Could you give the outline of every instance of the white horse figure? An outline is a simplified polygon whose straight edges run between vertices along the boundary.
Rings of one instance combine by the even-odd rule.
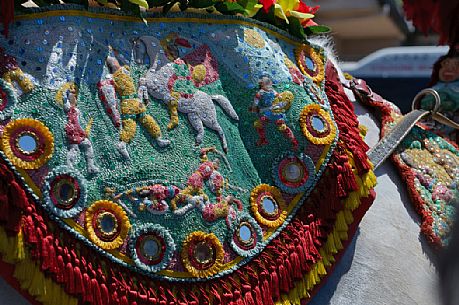
[[[178,121],[173,121],[174,114],[171,108],[177,102],[177,110],[182,113],[186,114],[191,125],[197,133],[195,139],[197,145],[201,144],[205,133],[204,126],[216,131],[222,143],[223,150],[227,152],[227,142],[224,132],[217,119],[217,115],[214,101],[218,103],[225,113],[235,120],[239,120],[238,116],[228,99],[222,95],[211,95],[199,90],[195,91],[192,96],[188,98],[173,96],[171,91],[168,87],[168,82],[175,74],[174,63],[170,58],[177,59],[179,54],[177,45],[183,45],[188,43],[184,39],[169,35],[165,42],[168,43],[165,51],[162,43],[154,37],[150,36],[142,36],[132,41],[134,49],[134,59],[139,64],[143,64],[145,55],[149,56],[150,62],[150,67],[143,77],[146,79],[146,84],[148,92],[151,96],[165,102],[171,112],[171,120],[167,128],[171,129],[176,126]]]

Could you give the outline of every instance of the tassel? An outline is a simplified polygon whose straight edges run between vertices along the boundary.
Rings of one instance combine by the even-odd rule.
[[[338,233],[336,229],[334,229],[331,234],[332,234],[334,242],[335,245],[337,250],[340,250],[344,249],[343,244],[342,246],[341,240]]]
[[[93,298],[93,304],[98,305],[103,305],[101,290],[98,282],[96,278],[94,277],[96,276],[94,270],[93,277],[91,280],[91,291]]]
[[[338,231],[346,232],[348,231],[348,227],[345,219],[345,215],[343,211],[341,211],[337,214],[336,223],[335,221],[335,226]]]
[[[19,283],[21,284],[21,288],[22,288],[23,282],[29,279],[30,277],[30,271],[28,267],[27,260],[22,260],[22,261],[16,264],[15,267],[14,271],[13,276],[18,279]]]
[[[267,270],[263,270],[260,276],[261,276],[262,281],[261,286],[261,293],[262,303],[260,304],[267,305],[274,305],[273,298],[271,292],[271,287],[269,282],[270,276]]]
[[[320,278],[317,271],[318,269],[318,265],[316,265],[318,264],[314,265],[313,269],[312,269],[315,280],[317,284],[320,283]]]
[[[336,254],[338,252],[335,245],[334,240],[333,234],[330,234],[327,239],[325,247],[327,251],[327,253],[332,254]]]
[[[346,223],[347,224],[349,225],[353,223],[354,222],[354,218],[351,211],[347,209],[344,209],[344,215]]]
[[[284,262],[286,268],[285,268],[287,273],[287,277],[289,290],[294,287],[293,283],[292,276],[294,273],[292,266],[292,265],[288,256],[288,252],[287,252],[285,261]]]
[[[15,180],[11,181],[9,189],[10,193],[10,200],[9,201],[13,203],[15,207],[23,211],[25,211],[29,205],[27,197],[24,191],[20,185],[15,181],[13,181]]]
[[[298,290],[297,285],[295,288],[290,290],[288,297],[286,295],[286,301],[290,304],[296,305],[300,305],[301,304],[300,297],[298,293]]]
[[[343,198],[347,197],[347,192],[345,188],[345,179],[343,175],[344,173],[344,166],[340,164],[335,163],[334,167],[335,171],[336,182],[335,183],[336,187],[336,191],[335,192],[339,198]],[[336,207],[337,206],[333,207],[333,210],[338,210],[340,206]]]
[[[250,285],[252,288],[252,296],[254,301],[256,305],[261,304],[263,304],[263,302],[260,289],[260,279],[257,272],[252,268],[249,266],[246,267],[247,273],[247,278],[250,283]],[[255,265],[260,266],[260,262],[258,260],[253,262]]]
[[[344,206],[348,209],[352,211],[353,211],[360,206],[360,197],[358,192],[351,192],[345,200],[344,198]]]
[[[320,251],[319,251],[322,258],[322,260],[324,267],[330,267],[332,265],[328,259],[328,257],[325,253],[324,249],[322,249],[324,248],[320,249]]]
[[[159,301],[159,305],[167,305],[167,297],[165,293],[164,289],[161,285],[159,288],[159,297],[158,295]]]
[[[307,271],[306,264],[306,257],[305,257],[303,244],[301,240],[302,239],[295,239],[296,246],[295,250],[298,254],[299,266],[300,272],[303,271]]]
[[[166,286],[166,296],[170,297],[168,298],[169,302],[168,303],[169,305],[173,305],[177,304],[177,298],[173,291],[169,288],[171,286]],[[201,297],[205,298],[205,295],[201,295]]]
[[[263,305],[263,299],[261,293],[260,287],[258,284],[254,286],[253,290],[254,300],[256,305]]]
[[[42,241],[41,246],[41,255],[40,255],[42,258],[41,270],[44,270],[42,271],[49,269],[50,265],[49,260],[50,262],[49,256],[49,252],[48,254],[49,248],[48,244],[49,240],[46,236]]]
[[[101,305],[109,305],[110,295],[109,296],[109,291],[105,283],[101,283],[100,286],[100,290],[102,301]]]
[[[54,274],[57,272],[57,264],[56,251],[53,243],[54,239],[54,237],[50,235],[51,236],[47,236],[48,241],[47,246],[48,246],[49,264],[49,271]]]
[[[290,283],[289,278],[286,267],[281,263],[283,262],[278,260],[277,265],[278,263],[278,268],[279,284],[280,292],[286,293],[289,291],[290,287]]]
[[[73,271],[74,277],[74,290],[76,294],[84,295],[85,294],[85,287],[84,283],[83,276],[79,267],[77,266],[75,266]]]
[[[139,293],[139,304],[142,305],[147,305],[148,303],[148,298],[147,294],[143,294]],[[103,283],[101,286],[101,293],[102,291],[102,285],[104,285]],[[109,304],[105,304],[103,305],[107,305]],[[103,294],[102,297],[104,297]],[[108,293],[108,290],[107,291]]]
[[[235,305],[245,305],[242,298],[241,293],[239,290],[235,290],[233,294],[234,304]]]
[[[278,300],[280,299],[279,280],[279,276],[275,266],[271,266],[271,274],[270,272],[271,278],[271,288],[273,300]]]
[[[309,231],[306,231],[305,236],[306,234],[306,239],[308,243],[308,250],[312,257],[312,262],[314,263],[316,262],[316,258],[320,255],[314,243],[314,239]]]
[[[40,227],[36,227],[35,233],[36,235],[36,239],[37,241],[35,247],[30,250],[30,253],[32,257],[36,259],[40,258],[41,252],[41,244],[44,238],[43,237],[42,229]]]
[[[230,292],[225,292],[224,294],[223,292],[222,304],[224,305],[228,305],[232,303],[233,298],[233,294]]]
[[[91,279],[87,273],[86,271],[84,274],[83,272],[83,280],[85,292],[83,294],[83,302],[93,303],[94,299],[93,298],[91,282]]]
[[[343,175],[343,180],[345,184],[346,192],[350,192],[355,191],[359,189],[356,181],[355,178],[354,174],[350,165],[349,162],[345,162],[343,165],[344,172]]]
[[[120,298],[119,298],[117,290],[118,290],[118,287],[116,283],[112,283],[111,287],[111,291],[114,291],[111,294],[110,300],[111,300],[109,304],[112,305],[120,305]]]
[[[159,303],[159,299],[157,295],[154,290],[150,287],[147,292],[149,303],[149,304],[153,305],[157,305]]]
[[[71,294],[76,294],[75,282],[74,269],[70,261],[70,255],[67,255],[67,261],[68,261],[65,267],[64,278],[66,286],[66,290]]]
[[[60,253],[57,258],[57,266],[56,279],[57,283],[64,283],[64,275],[66,271],[66,269],[63,257]],[[62,252],[61,247],[60,251],[58,247],[58,252]]]
[[[128,299],[126,295],[123,295],[120,299],[120,300],[119,304],[122,305],[129,305],[129,303]],[[168,303],[164,302],[163,304],[159,303],[162,305],[164,304],[165,305]]]
[[[31,267],[30,272],[32,275],[32,281],[30,282],[29,293],[34,296],[37,296],[44,295],[44,286],[42,281],[42,277],[40,277],[41,274],[39,269],[33,264],[31,264]]]
[[[306,286],[308,291],[312,290],[313,288],[316,284],[315,278],[313,274],[313,270],[312,270],[308,273],[307,278],[307,282]]]
[[[212,286],[211,290],[212,294],[213,298],[214,296],[213,303],[211,304],[217,305],[221,305],[222,303],[223,305],[221,296],[219,292],[215,286]],[[199,304],[199,299],[198,301],[197,299],[198,303],[196,304]]]
[[[8,187],[4,181],[0,179],[0,222],[7,223],[8,219],[9,211],[9,202],[7,192],[8,194]],[[0,176],[0,177],[4,177],[2,176]]]
[[[246,284],[242,284],[241,286],[243,294],[244,294],[244,301],[245,305],[256,305],[253,297],[251,292],[252,288],[251,285]]]
[[[199,289],[199,290],[201,293],[201,304],[205,305],[209,305],[210,303],[209,292],[206,290],[201,286]]]
[[[366,153],[361,148],[354,146],[354,148],[352,151],[354,162],[356,167],[359,174],[360,175],[367,172],[371,169],[371,165],[368,161],[368,157]]]
[[[190,294],[189,294],[193,301],[189,302],[189,305],[199,305],[199,299],[193,291],[191,291]],[[219,295],[218,291],[214,288],[216,287],[212,287],[211,286],[210,291],[214,297]],[[220,304],[221,303],[217,300],[213,300],[217,302],[214,302],[211,304],[216,305]],[[200,288],[201,293],[205,293],[206,291],[202,288]]]
[[[305,276],[302,281],[300,285],[301,289],[301,299],[310,298],[310,294],[308,293],[307,286],[307,277]]]
[[[300,262],[299,257],[296,251],[296,247],[294,245],[290,245],[289,247],[290,255],[290,260],[292,269],[292,273],[293,279],[298,280],[302,278]]]
[[[25,257],[24,245],[23,238],[23,233],[21,228],[20,227],[16,240],[17,241],[16,246],[16,250],[15,257],[17,261],[23,260]]]
[[[324,264],[320,259],[317,263],[317,273],[320,275],[325,276],[327,274],[326,270],[324,266]]]

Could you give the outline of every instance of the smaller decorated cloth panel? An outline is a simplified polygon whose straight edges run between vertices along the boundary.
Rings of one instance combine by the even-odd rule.
[[[443,133],[444,130],[452,131],[448,127],[428,117],[413,127],[394,152],[391,159],[397,168],[403,181],[406,184],[411,201],[415,209],[421,218],[421,231],[432,247],[438,250],[448,245],[453,222],[459,201],[459,191],[458,187],[459,177],[459,149],[455,140],[450,137],[450,133]],[[381,138],[394,128],[403,117],[397,106],[378,96],[372,100],[363,98],[362,102],[378,110],[381,114],[382,127],[381,132]],[[425,99],[420,103],[425,106]]]

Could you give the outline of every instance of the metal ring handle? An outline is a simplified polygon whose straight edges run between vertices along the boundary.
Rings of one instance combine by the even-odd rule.
[[[437,91],[431,88],[426,88],[428,89],[424,89],[417,94],[414,98],[412,104],[412,110],[420,109],[420,107],[419,103],[422,97],[429,94],[433,95],[435,100],[435,104],[433,109],[430,111],[434,113],[439,110],[441,104],[441,100],[439,95]]]

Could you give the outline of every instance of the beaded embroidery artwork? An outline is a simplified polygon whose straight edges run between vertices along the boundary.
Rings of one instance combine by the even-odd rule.
[[[18,17],[7,38],[0,38],[3,55],[15,64],[3,66],[0,92],[2,195],[0,219],[2,239],[9,243],[0,247],[6,262],[16,264],[15,276],[29,293],[45,304],[78,304],[281,304],[299,304],[309,299],[344,250],[373,199],[375,179],[352,106],[345,94],[332,63],[328,61],[321,47],[304,42],[270,26],[240,17],[208,16],[181,13],[147,17],[147,24],[132,17],[117,15],[112,18],[101,11],[63,10],[56,9]],[[32,281],[27,282],[29,272],[53,294],[47,295]]]
[[[448,245],[454,217],[459,201],[458,185],[459,181],[459,150],[454,138],[450,139],[448,135],[441,132],[445,127],[441,125],[441,129],[432,128],[442,124],[436,123],[432,126],[433,120],[427,119],[417,124],[402,141],[391,157],[407,187],[410,198],[421,219],[421,230],[431,245],[438,249]],[[382,115],[381,137],[387,134],[401,119],[402,115],[398,107],[389,102],[377,98],[373,100],[361,100],[379,110]],[[425,98],[422,103],[428,104],[431,99]]]

